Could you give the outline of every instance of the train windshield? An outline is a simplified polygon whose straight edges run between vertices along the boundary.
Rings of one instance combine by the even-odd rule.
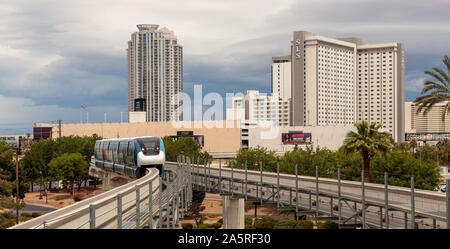
[[[158,155],[160,151],[160,139],[158,138],[141,138],[137,140],[142,149],[142,151],[144,154],[145,155]]]

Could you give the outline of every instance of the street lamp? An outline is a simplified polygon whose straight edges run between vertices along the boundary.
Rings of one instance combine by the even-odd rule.
[[[13,152],[15,156],[16,174],[16,223],[19,224],[19,183],[18,166],[18,159],[19,149],[17,146],[15,153]]]
[[[39,200],[42,200],[42,171],[40,171],[40,195]]]

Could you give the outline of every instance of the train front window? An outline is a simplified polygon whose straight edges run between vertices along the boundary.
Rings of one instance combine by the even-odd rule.
[[[144,155],[158,155],[160,151],[160,142],[159,138],[142,138],[137,140],[141,148]]]

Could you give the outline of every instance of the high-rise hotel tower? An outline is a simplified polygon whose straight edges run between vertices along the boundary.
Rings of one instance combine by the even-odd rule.
[[[140,30],[131,34],[131,39],[128,43],[127,55],[128,59],[128,101],[129,121],[132,122],[131,114],[141,113],[145,115],[145,120],[140,121],[153,122],[176,121],[181,119],[182,97],[181,99],[182,87],[183,65],[182,46],[177,43],[177,38],[172,31],[166,28],[162,28],[158,29],[159,25],[151,24],[140,24],[136,27]]]
[[[381,123],[384,131],[389,131],[396,142],[404,141],[404,49],[402,43],[363,44],[360,38],[346,38],[336,39],[325,37],[302,31],[294,31],[291,43],[291,99],[292,103],[291,114],[291,126],[334,126],[351,125],[355,122],[362,120]]]

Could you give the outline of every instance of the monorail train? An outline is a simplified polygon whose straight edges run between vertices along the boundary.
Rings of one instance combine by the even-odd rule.
[[[96,166],[102,168],[135,178],[139,178],[144,176],[146,168],[156,167],[159,171],[162,178],[164,175],[165,151],[163,140],[158,137],[151,137],[148,136],[144,137],[116,139],[97,140],[94,149],[95,160]]]

